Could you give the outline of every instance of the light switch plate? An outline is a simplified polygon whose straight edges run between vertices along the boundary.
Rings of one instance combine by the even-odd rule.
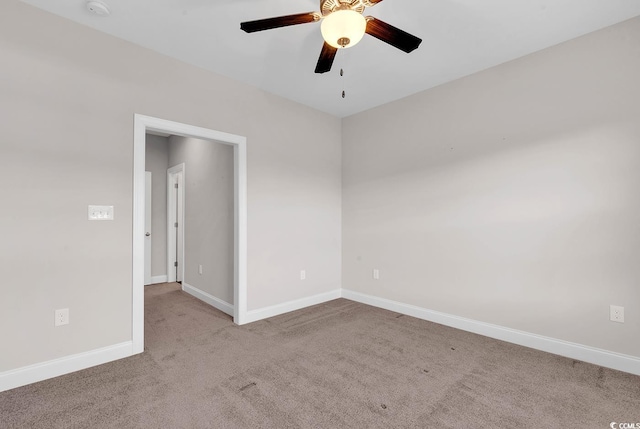
[[[88,205],[88,220],[114,220],[114,206],[108,206]]]

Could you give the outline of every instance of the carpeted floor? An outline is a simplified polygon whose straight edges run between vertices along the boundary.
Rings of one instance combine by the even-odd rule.
[[[0,428],[457,428],[609,428],[611,422],[640,422],[640,377],[634,376],[517,346],[342,299],[240,327],[233,324],[231,318],[180,291],[175,283],[146,287],[145,331],[146,353],[6,392],[0,394]]]

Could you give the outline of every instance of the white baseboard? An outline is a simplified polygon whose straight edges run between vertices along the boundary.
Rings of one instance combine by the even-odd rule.
[[[245,318],[245,323],[250,323],[289,312],[297,310],[314,305],[337,299],[341,297],[341,289],[337,289],[332,291],[320,294],[267,307],[260,309],[248,311]]]
[[[562,356],[634,374],[640,375],[640,358],[608,351],[513,329],[448,314],[394,301],[344,289],[342,289],[342,298],[381,308],[470,332]]]
[[[152,276],[150,285],[158,284],[163,283],[167,283],[167,279],[168,279],[167,275],[160,275],[158,276]]]
[[[209,293],[203,291],[190,285],[183,281],[182,284],[182,289],[187,293],[203,301],[217,309],[233,317],[234,315],[234,306],[209,294]]]
[[[248,311],[246,315],[246,324],[336,299],[340,297],[362,303],[489,337],[605,367],[640,375],[640,358],[608,351],[474,320],[452,315],[345,289],[337,289],[332,291],[260,309]],[[132,341],[122,343],[0,373],[0,392],[84,369],[134,355]],[[228,314],[233,316],[233,306],[183,282],[183,290]]]
[[[126,342],[90,351],[76,354],[4,372],[0,372],[0,392],[59,376],[109,362],[134,355],[131,342],[131,341]]]

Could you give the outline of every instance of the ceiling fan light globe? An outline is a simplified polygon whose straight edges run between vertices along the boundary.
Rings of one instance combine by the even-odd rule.
[[[363,15],[353,10],[338,10],[326,16],[323,20],[321,26],[321,32],[325,41],[331,46],[338,49],[348,48],[354,46],[361,40],[365,33],[367,23]],[[349,40],[348,44],[344,45],[345,40]]]

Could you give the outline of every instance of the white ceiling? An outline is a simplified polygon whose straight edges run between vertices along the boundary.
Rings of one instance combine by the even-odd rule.
[[[323,42],[318,22],[248,34],[240,30],[239,22],[319,10],[319,0],[104,0],[112,12],[105,19],[87,12],[84,0],[21,0],[29,4],[183,61],[261,88],[267,91],[340,117],[347,116],[409,95],[640,15],[640,0],[384,0],[376,6],[365,10],[364,16],[371,15],[423,39],[421,46],[408,55],[368,35],[356,46],[338,52],[332,71],[319,76],[314,70]],[[340,67],[344,69],[344,77],[339,76]],[[341,98],[343,88],[348,96]]]

